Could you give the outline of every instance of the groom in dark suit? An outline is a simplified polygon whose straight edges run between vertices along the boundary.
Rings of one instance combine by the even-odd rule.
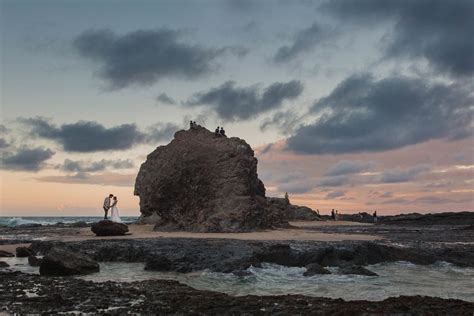
[[[105,198],[103,205],[104,213],[104,220],[107,220],[108,210],[110,209],[111,203],[111,199],[113,198],[113,194],[109,194],[109,196]]]

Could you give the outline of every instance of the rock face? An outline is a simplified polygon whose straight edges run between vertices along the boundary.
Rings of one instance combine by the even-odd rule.
[[[310,221],[321,220],[317,213],[310,208],[305,206],[301,206],[295,205],[290,204],[288,200],[284,198],[280,198],[268,197],[267,200],[269,206],[273,211],[273,213],[277,213],[282,215],[286,219],[289,221]]]
[[[40,266],[40,275],[57,276],[79,275],[99,272],[100,268],[98,263],[86,255],[59,248],[52,248],[42,260]]]
[[[16,256],[19,257],[27,257],[31,256],[36,254],[29,248],[27,247],[17,247],[16,250]]]
[[[118,223],[107,220],[103,220],[96,223],[93,223],[91,227],[91,231],[93,232],[98,236],[117,236],[124,235],[129,231],[127,225],[122,223]]]
[[[0,250],[0,257],[14,257],[15,255],[6,251]]]
[[[243,140],[238,138],[216,137],[213,133],[202,127],[198,127],[185,131],[178,131],[170,144],[158,147],[155,151],[148,155],[146,162],[142,164],[136,180],[134,194],[140,197],[140,209],[142,217],[159,216],[155,230],[182,230],[202,232],[241,232],[269,228],[287,224],[283,218],[269,208],[265,196],[265,188],[257,173],[257,160],[251,147]]]

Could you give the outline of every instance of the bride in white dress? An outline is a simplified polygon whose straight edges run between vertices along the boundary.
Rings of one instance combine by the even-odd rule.
[[[116,196],[115,197],[114,195],[113,200],[111,207],[111,221],[115,222],[122,223],[119,213],[118,207],[117,206],[118,200]]]

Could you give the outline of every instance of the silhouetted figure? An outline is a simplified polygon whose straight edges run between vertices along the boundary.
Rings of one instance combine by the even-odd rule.
[[[290,204],[288,192],[285,192],[285,199],[289,205],[289,202]]]
[[[334,209],[332,209],[331,213],[331,217],[333,220],[337,219],[335,217],[335,213]]]
[[[338,210],[335,210],[335,220],[338,220],[339,218]]]
[[[220,127],[218,126],[215,130],[215,135],[216,137],[220,136]]]
[[[194,121],[190,120],[190,129],[193,129],[194,127],[193,122]]]
[[[223,127],[221,127],[220,130],[220,135],[226,137],[225,131]]]
[[[378,217],[377,218],[377,213],[375,210],[373,214],[373,219],[374,223],[377,223]]]

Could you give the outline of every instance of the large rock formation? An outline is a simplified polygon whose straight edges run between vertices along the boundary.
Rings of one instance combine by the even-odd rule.
[[[310,208],[305,206],[300,206],[291,204],[286,198],[282,198],[269,197],[267,200],[268,207],[272,209],[273,213],[277,213],[282,215],[286,219],[289,221],[314,221],[321,220],[320,216],[314,211]]]
[[[213,133],[202,127],[198,127],[185,131],[178,131],[169,145],[159,147],[148,156],[146,162],[142,164],[135,183],[135,195],[140,196],[140,209],[142,217],[159,216],[156,230],[183,230],[203,232],[241,232],[269,228],[286,224],[286,220],[277,212],[268,207],[264,185],[257,175],[257,160],[251,147],[243,140],[238,138],[216,137]]]

